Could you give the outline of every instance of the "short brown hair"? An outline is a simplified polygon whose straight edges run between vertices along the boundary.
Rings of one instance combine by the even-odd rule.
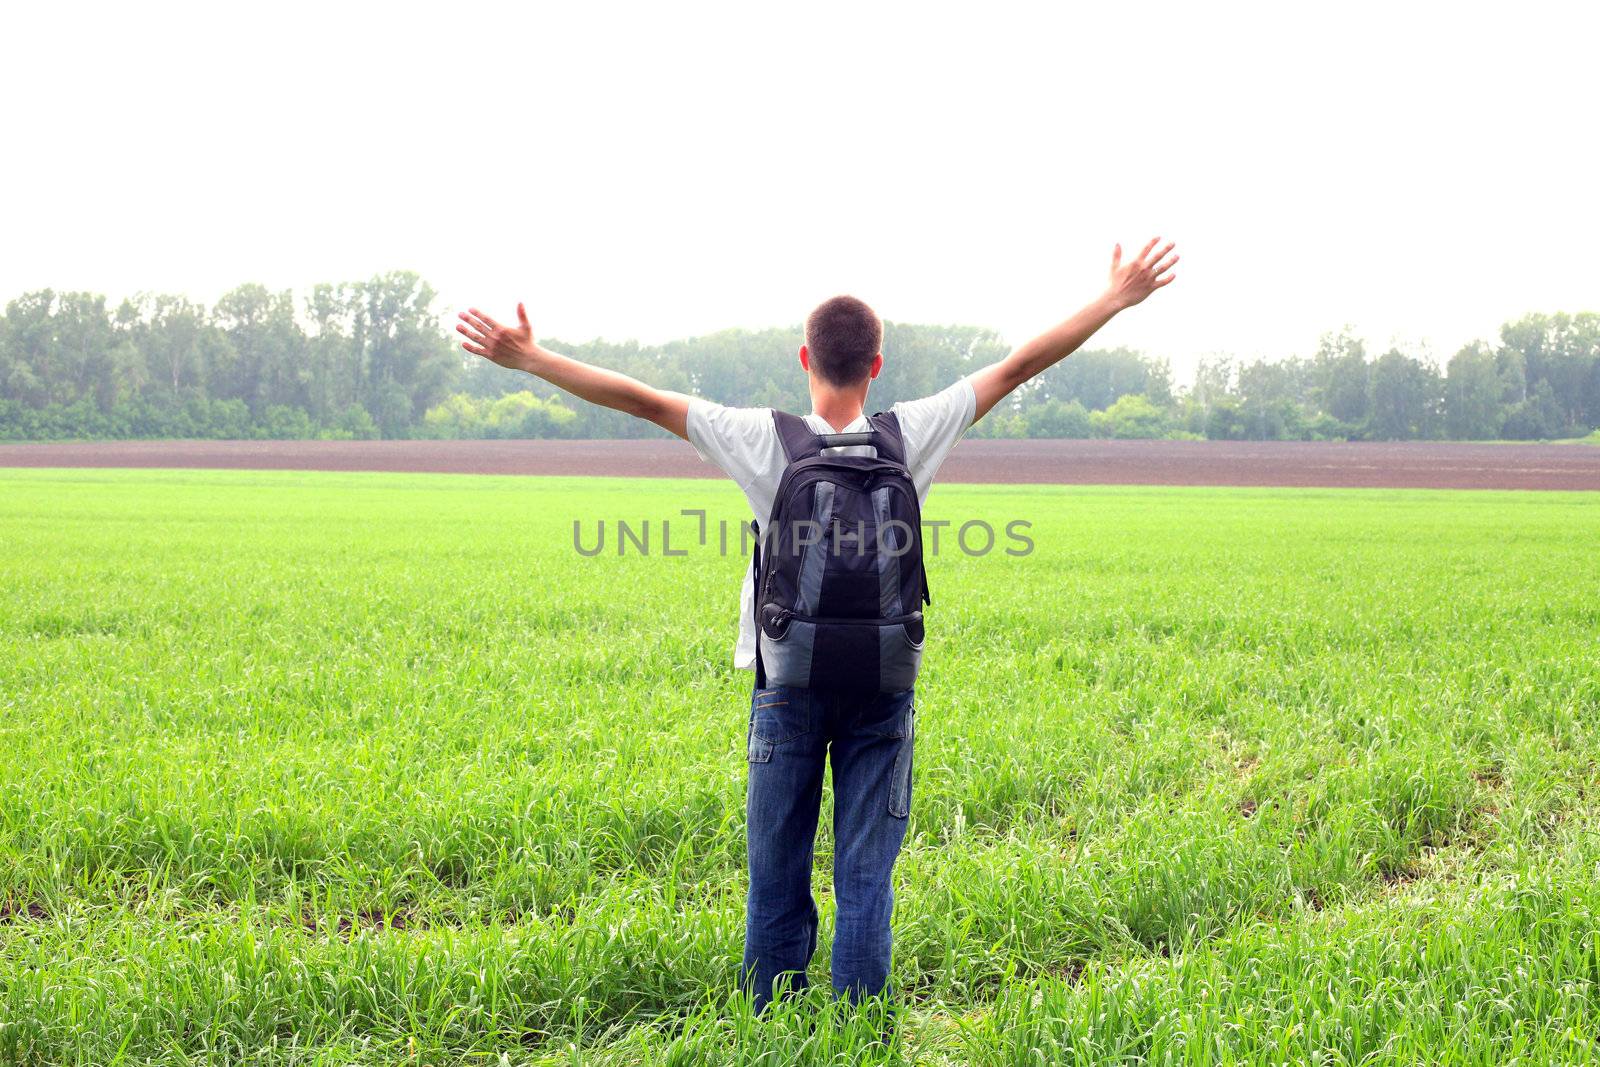
[[[810,356],[810,368],[825,381],[836,386],[856,385],[869,377],[873,360],[881,348],[883,329],[879,318],[867,304],[853,296],[841,295],[825,301],[810,313],[805,324],[805,340]]]

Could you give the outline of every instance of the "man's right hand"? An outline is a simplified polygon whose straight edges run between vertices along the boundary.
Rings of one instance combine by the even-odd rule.
[[[458,315],[462,321],[455,329],[468,339],[461,345],[466,351],[486,358],[500,366],[518,370],[531,370],[538,350],[523,303],[518,303],[517,310],[519,325],[515,327],[503,326],[474,307]]]
[[[1152,256],[1160,239],[1152,238],[1136,258],[1124,264],[1120,243],[1114,248],[1108,287],[1103,295],[1057,326],[1022,345],[1003,359],[968,376],[976,397],[974,421],[983,417],[1002,399],[1024,383],[1054,365],[1077,349],[1118,312],[1141,302],[1157,289],[1169,284],[1175,277],[1169,270],[1179,261],[1171,242]]]
[[[1160,238],[1150,239],[1138,257],[1127,263],[1122,263],[1122,249],[1119,242],[1114,249],[1107,293],[1108,297],[1118,309],[1125,309],[1141,302],[1157,289],[1171,283],[1176,276],[1167,272],[1180,260],[1176,254],[1172,254],[1175,244],[1171,241],[1158,253],[1151,255]]]

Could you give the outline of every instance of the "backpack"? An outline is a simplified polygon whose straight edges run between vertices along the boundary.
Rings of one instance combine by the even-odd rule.
[[[798,416],[773,411],[774,423],[787,459],[764,534],[757,523],[754,559],[757,687],[772,685],[896,693],[913,687],[925,642],[921,604],[931,603],[923,562],[919,500],[906,460],[901,428],[894,413],[871,414],[869,431],[818,435]],[[824,448],[872,445],[876,456],[825,455]]]

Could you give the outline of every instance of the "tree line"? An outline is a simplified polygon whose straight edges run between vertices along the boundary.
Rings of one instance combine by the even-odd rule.
[[[392,272],[365,281],[318,285],[302,296],[245,283],[208,306],[174,295],[141,295],[112,306],[102,295],[32,291],[9,302],[0,321],[0,439],[642,437],[661,432],[627,416],[572,401],[544,383],[463,354],[435,311],[436,292],[414,272]],[[1393,348],[1375,356],[1347,329],[1326,334],[1312,356],[1246,362],[1223,356],[1203,360],[1190,386],[1178,386],[1165,359],[1124,348],[1081,351],[1022,388],[974,429],[976,436],[1237,439],[1555,439],[1584,436],[1600,426],[1600,314],[1530,314],[1501,328],[1498,340],[1468,343],[1443,365]],[[802,333],[795,327],[728,331],[662,344],[545,341],[549,346],[650,382],[732,404],[805,410],[810,404],[794,358]],[[995,332],[977,327],[885,323],[885,370],[873,389],[874,408],[925,395],[1003,356],[1008,349]]]

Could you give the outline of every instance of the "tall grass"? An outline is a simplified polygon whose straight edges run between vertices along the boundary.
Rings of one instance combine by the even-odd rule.
[[[244,472],[1,471],[0,484],[0,1062],[541,1063],[1572,1062],[1590,1055],[1599,982],[1594,843],[1600,501],[1588,494],[940,487],[929,518],[1031,521],[1032,555],[965,557],[946,530],[936,559],[910,833],[897,881],[896,1005],[852,1013],[817,993],[757,1021],[733,991],[742,928],[744,743],[749,676],[729,668],[741,557],[717,553],[717,520],[742,518],[739,496],[716,483]],[[572,523],[653,524],[652,555],[574,552]],[[825,825],[817,849],[825,928],[832,843]],[[700,507],[712,518],[705,547],[680,509]],[[660,520],[687,556],[660,555]]]

